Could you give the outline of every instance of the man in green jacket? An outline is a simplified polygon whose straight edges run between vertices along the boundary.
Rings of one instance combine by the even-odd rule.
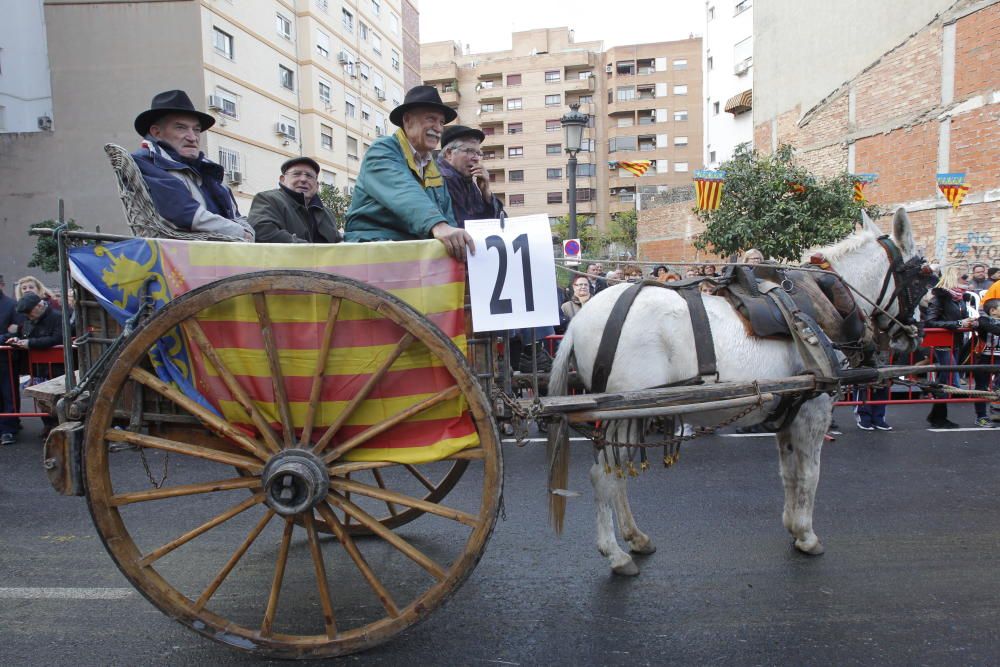
[[[333,216],[325,207],[317,194],[319,185],[318,178],[320,171],[319,164],[311,158],[300,156],[288,160],[282,164],[279,188],[258,193],[254,198],[247,218],[254,229],[256,242],[261,243],[338,243],[342,239]]]
[[[390,121],[400,128],[394,134],[377,139],[367,151],[352,196],[352,203],[347,215],[345,240],[358,242],[436,238],[442,242],[451,256],[460,261],[475,250],[471,236],[457,225],[446,185],[432,157],[432,152],[439,143],[445,124],[454,120],[458,115],[453,109],[443,104],[436,88],[429,86],[416,86],[407,93],[403,102],[390,113]]]

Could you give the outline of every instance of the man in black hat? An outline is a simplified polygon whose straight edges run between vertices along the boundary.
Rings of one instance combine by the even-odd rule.
[[[339,243],[342,239],[333,216],[326,208],[318,195],[320,166],[316,161],[308,157],[302,156],[289,159],[282,164],[278,188],[258,193],[253,199],[248,218],[254,229],[257,243]]]
[[[480,130],[456,124],[445,129],[441,141],[442,149],[436,161],[447,186],[458,226],[464,228],[466,220],[487,219],[499,218],[503,212],[503,205],[491,192],[488,174],[482,164],[483,154],[479,147],[486,136]]]
[[[180,90],[171,90],[155,95],[150,108],[136,116],[134,127],[143,139],[140,149],[132,154],[143,176],[158,213],[180,230],[218,233],[242,240],[253,241],[252,226],[240,215],[233,193],[223,184],[224,168],[206,158],[200,148],[200,134],[215,124],[212,116],[196,110],[187,94]]]
[[[49,307],[48,302],[42,299],[37,293],[30,292],[22,296],[17,303],[17,312],[26,318],[20,326],[19,337],[9,339],[6,344],[22,349],[46,349],[63,343],[63,335],[61,315],[61,311]]]
[[[366,153],[354,190],[346,224],[346,240],[356,242],[437,238],[442,242],[450,255],[460,261],[465,261],[466,253],[475,251],[471,236],[457,225],[447,187],[431,154],[439,144],[445,125],[457,118],[457,112],[443,103],[436,88],[422,85],[408,91],[403,102],[390,113],[390,121],[400,128],[392,135],[378,138]]]

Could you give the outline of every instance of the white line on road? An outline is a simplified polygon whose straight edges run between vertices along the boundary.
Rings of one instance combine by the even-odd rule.
[[[526,438],[520,442],[547,442],[547,438]],[[589,438],[581,437],[572,437],[568,440],[572,442],[574,441],[579,442],[589,441]],[[517,440],[513,438],[504,438],[502,442],[513,443],[517,442]]]
[[[135,591],[129,588],[55,588],[33,587],[13,587],[11,588],[0,588],[0,599],[59,599],[114,600],[124,599],[133,595]]]
[[[992,429],[980,427],[964,427],[947,429],[935,428],[926,428],[927,431],[938,433],[961,432],[966,432],[983,431],[988,432],[992,430]]]

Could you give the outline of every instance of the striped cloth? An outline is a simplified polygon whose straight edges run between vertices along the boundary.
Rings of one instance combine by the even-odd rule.
[[[437,240],[334,245],[198,243],[160,239],[134,239],[104,246],[76,248],[71,251],[72,274],[121,322],[137,310],[139,288],[150,275],[155,279],[152,295],[158,308],[185,292],[220,279],[256,270],[287,268],[340,274],[385,289],[425,314],[461,350],[465,350],[464,295],[464,266],[449,258]],[[405,334],[397,325],[364,307],[344,301],[339,312],[312,436],[316,441]],[[275,429],[281,426],[259,322],[251,297],[238,297],[201,311],[196,318],[211,343]],[[304,426],[313,372],[330,301],[325,295],[290,293],[266,297],[296,431]],[[405,421],[346,455],[348,460],[384,460],[402,463],[427,463],[479,443],[463,396],[441,403]],[[366,401],[361,404],[334,438],[333,446],[412,405],[455,384],[453,378],[423,344],[416,343],[403,353]],[[255,430],[214,369],[192,342],[177,334],[162,340],[153,355],[156,373],[189,396],[252,434]]]
[[[618,168],[627,170],[635,176],[640,177],[644,175],[652,163],[650,160],[640,160],[636,161],[618,161],[617,164]]]

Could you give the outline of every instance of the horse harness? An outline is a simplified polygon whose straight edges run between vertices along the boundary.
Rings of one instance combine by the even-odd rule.
[[[917,326],[913,315],[920,300],[926,291],[922,282],[916,278],[930,276],[930,270],[921,256],[915,255],[907,260],[903,259],[901,251],[888,235],[882,235],[876,240],[888,256],[890,266],[874,304],[882,312],[874,318],[880,320],[883,314],[894,320],[893,324],[882,327],[883,332],[891,337],[898,328]],[[897,315],[893,318],[888,312],[894,302],[898,303]],[[894,280],[894,289],[889,293],[890,278]],[[888,294],[888,300],[883,306],[883,300]]]

